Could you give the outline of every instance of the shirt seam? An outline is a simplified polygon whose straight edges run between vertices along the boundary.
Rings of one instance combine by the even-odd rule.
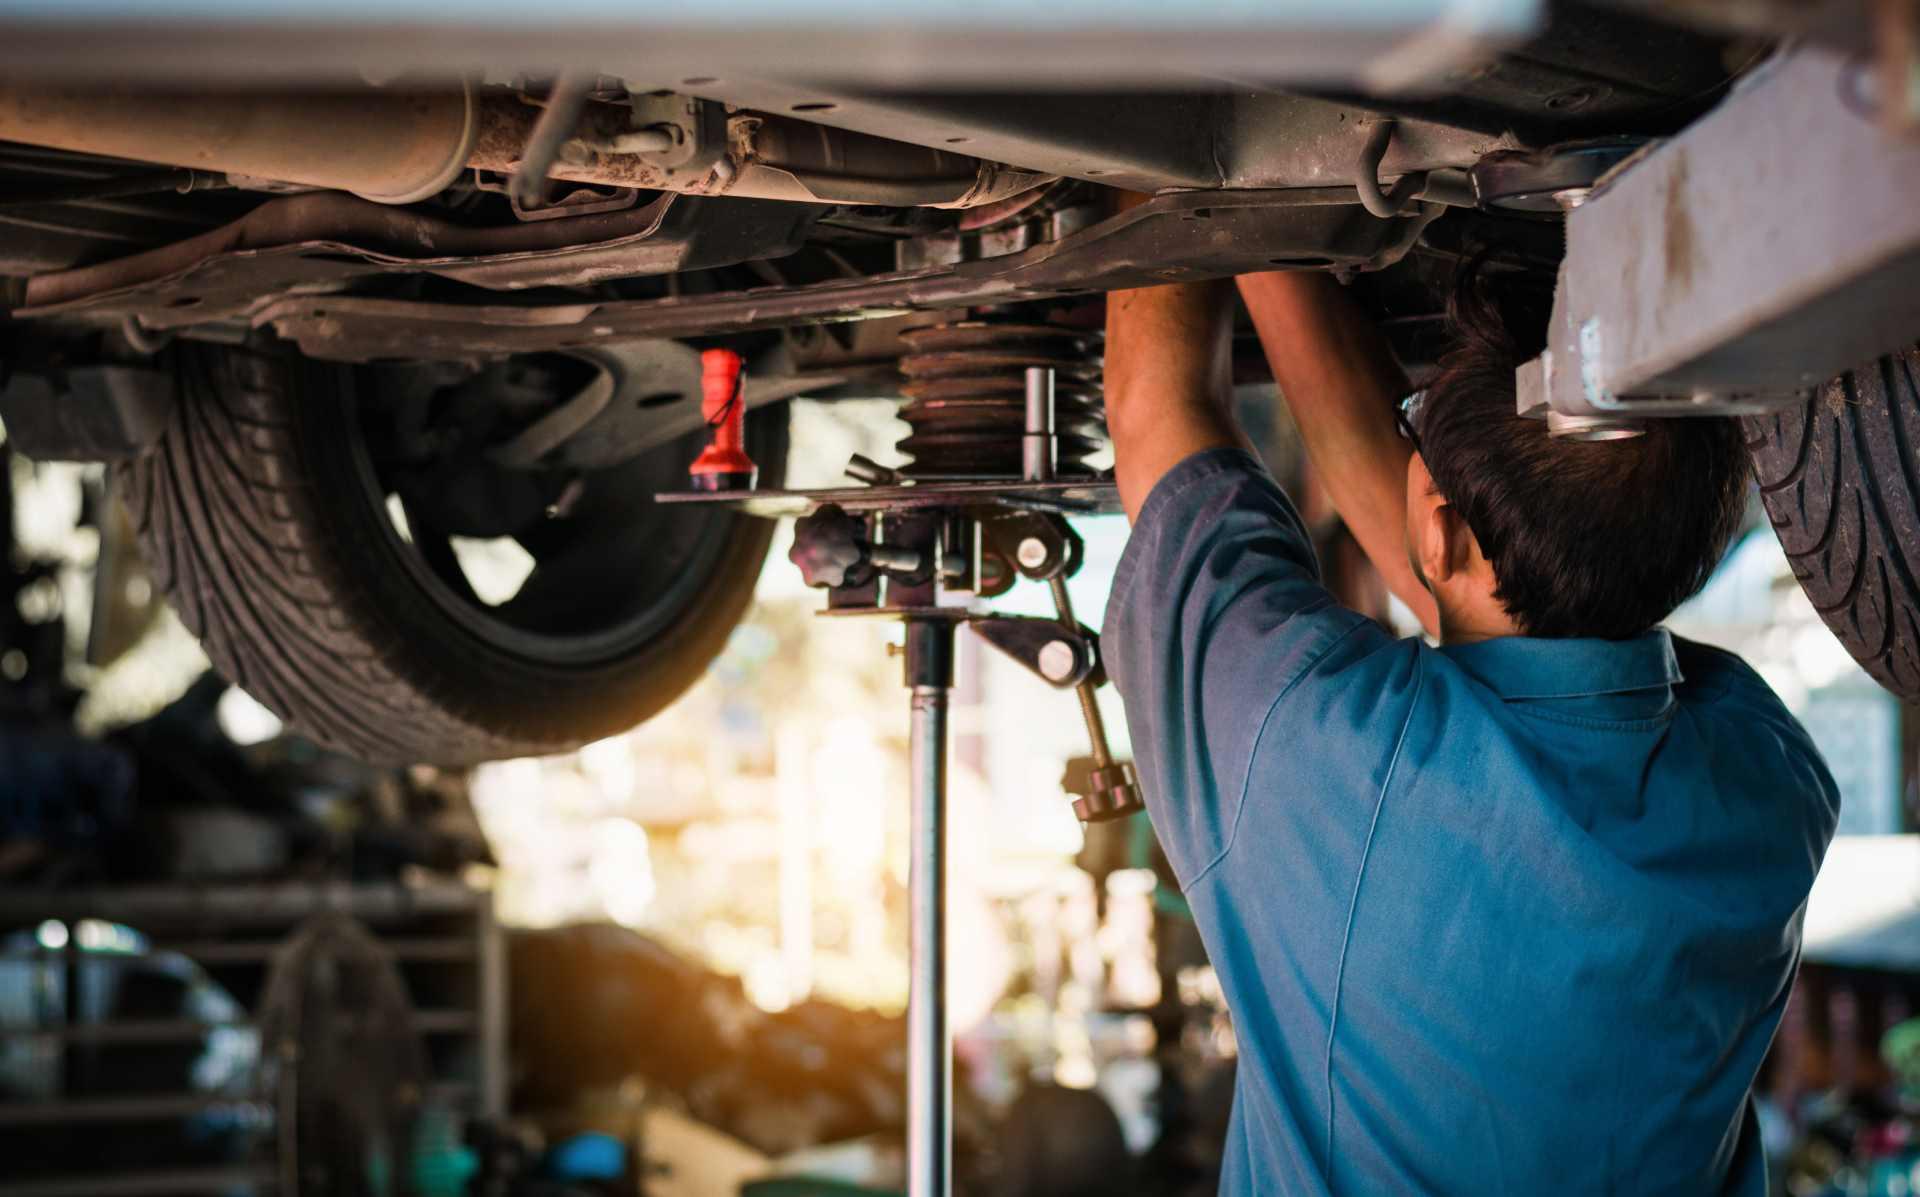
[[[1663,688],[1672,689],[1685,682],[1685,678],[1672,678],[1646,685],[1611,686],[1601,689],[1529,692],[1501,692],[1498,697],[1507,702],[1529,702],[1589,698],[1625,694],[1643,693]]]
[[[1638,732],[1655,730],[1671,724],[1679,708],[1679,703],[1671,701],[1659,714],[1637,719],[1612,719],[1543,710],[1515,704],[1512,708],[1514,712],[1524,718],[1544,720],[1589,730],[1605,731]]]
[[[1235,842],[1246,804],[1246,794],[1250,787],[1251,773],[1259,754],[1259,748],[1273,716],[1282,702],[1331,652],[1368,622],[1356,614],[1354,623],[1328,643],[1305,664],[1297,676],[1284,687],[1271,703],[1264,714],[1249,753],[1236,800],[1233,817],[1221,848],[1187,883],[1188,888],[1198,885],[1230,852]],[[1295,614],[1310,614],[1334,605],[1331,601],[1325,601]]]
[[[1324,1077],[1326,1092],[1326,1123],[1324,1139],[1325,1149],[1322,1157],[1323,1179],[1331,1185],[1334,1132],[1334,1098],[1332,1086],[1333,1059],[1346,963],[1361,888],[1384,801],[1394,779],[1405,743],[1424,688],[1424,653],[1416,657],[1417,674],[1414,693],[1379,792],[1357,867],[1339,954],[1327,1036]]]

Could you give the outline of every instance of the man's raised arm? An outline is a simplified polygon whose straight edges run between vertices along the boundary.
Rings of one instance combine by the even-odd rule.
[[[1273,272],[1242,276],[1237,281],[1281,394],[1292,413],[1318,480],[1353,535],[1393,591],[1431,632],[1438,627],[1434,598],[1419,581],[1408,558],[1406,536],[1408,465],[1413,449],[1396,430],[1392,407],[1409,386],[1386,340],[1362,310],[1332,277],[1318,272]]]
[[[1109,430],[1114,443],[1118,489],[1129,520],[1136,519],[1155,483],[1189,455],[1209,448],[1246,446],[1245,438],[1231,415],[1230,339],[1232,290],[1223,282],[1167,285],[1109,294],[1105,354],[1105,398]]]

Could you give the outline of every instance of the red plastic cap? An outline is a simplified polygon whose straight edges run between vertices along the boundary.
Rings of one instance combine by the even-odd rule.
[[[700,354],[702,373],[704,406],[710,422],[714,414],[713,406],[717,401],[723,403],[732,398],[738,387],[743,368],[743,359],[737,352],[726,349],[707,349]]]
[[[750,489],[757,479],[757,468],[744,449],[744,406],[742,386],[742,358],[738,353],[725,349],[710,349],[702,352],[702,413],[711,435],[709,445],[689,468],[693,485],[698,489],[713,490]]]

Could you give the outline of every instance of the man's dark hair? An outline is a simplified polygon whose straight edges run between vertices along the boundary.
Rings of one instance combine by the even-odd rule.
[[[1457,340],[1428,382],[1416,417],[1420,450],[1435,483],[1475,536],[1497,579],[1496,597],[1527,636],[1623,638],[1647,631],[1703,586],[1741,523],[1749,462],[1734,419],[1701,417],[1650,420],[1645,435],[1627,440],[1587,442],[1549,437],[1545,422],[1516,416],[1515,369],[1544,348],[1549,297],[1532,288],[1498,287],[1477,262],[1462,272],[1448,312]]]

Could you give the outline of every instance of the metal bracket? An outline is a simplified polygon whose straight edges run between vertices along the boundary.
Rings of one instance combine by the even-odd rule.
[[[630,154],[658,165],[669,179],[701,178],[710,173],[727,151],[728,131],[726,110],[721,104],[671,92],[650,92],[632,95],[629,102],[631,114],[629,131],[593,134],[579,139],[588,152]]]
[[[1548,355],[1516,376],[1521,410],[1616,419],[1760,412],[1793,403],[1839,373],[1912,342],[1920,323],[1920,142],[1897,135],[1847,100],[1860,64],[1828,51],[1804,47],[1787,52],[1753,73],[1716,111],[1602,179],[1587,201],[1567,215],[1567,249],[1550,328]]]
[[[134,457],[155,444],[163,433],[175,404],[175,385],[171,374],[150,368],[102,364],[45,373],[14,373],[0,385],[0,419],[4,420],[7,437],[23,454],[38,460],[114,460]]]
[[[982,639],[1057,689],[1072,689],[1094,677],[1099,666],[1097,635],[1079,624],[1070,629],[1057,620],[1038,617],[991,616],[969,620],[969,625]]]
[[[1143,806],[1130,764],[1113,760],[1095,689],[1105,683],[1096,633],[1078,623],[1065,582],[1083,559],[1083,542],[1033,482],[1006,479],[963,483],[924,482],[783,494],[774,507],[800,506],[790,556],[808,584],[828,591],[828,615],[881,615],[971,623],[983,639],[1055,687],[1076,692],[1096,766],[1073,807],[1084,822],[1128,816]],[[1018,576],[1047,582],[1058,618],[987,616],[942,604],[942,597],[963,592],[986,598],[1004,592]],[[754,494],[690,493],[655,496],[658,501],[717,501],[759,511]],[[1088,479],[1075,485],[1095,488],[1111,499],[1111,484]],[[883,477],[870,462],[855,464],[860,473]]]
[[[638,188],[607,188],[590,185],[575,185],[538,208],[523,207],[518,195],[507,189],[476,182],[480,190],[505,190],[514,216],[520,221],[537,221],[567,218],[624,210],[636,206],[640,193]]]
[[[1064,519],[1052,512],[1021,511],[985,523],[984,532],[989,550],[1004,559],[1020,576],[1039,581],[1046,581],[1056,576],[1070,576],[1079,570],[1085,543]]]

